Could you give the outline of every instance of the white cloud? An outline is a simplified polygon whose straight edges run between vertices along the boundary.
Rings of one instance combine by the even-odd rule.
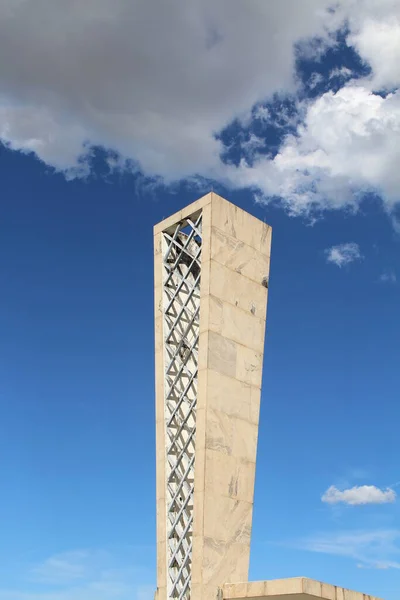
[[[255,151],[264,146],[265,146],[265,141],[261,138],[252,133],[251,133],[248,139],[243,142],[241,146],[242,148],[245,152],[249,152],[251,155]]]
[[[400,84],[400,5],[398,0],[344,0],[337,3],[337,9],[332,18],[332,28],[347,20],[349,31],[346,43],[354,48],[371,71],[370,75],[361,80],[352,80],[336,93],[328,92],[310,103],[305,103],[306,115],[296,134],[287,137],[274,160],[259,156],[251,168],[244,163],[234,172],[230,171],[226,176],[235,184],[257,188],[268,202],[272,196],[281,197],[290,214],[296,215],[329,209],[357,209],[366,191],[381,195],[386,210],[393,214],[400,201],[400,173],[398,166],[400,159],[400,92],[396,91]],[[332,70],[330,77],[351,78],[351,71],[344,67]],[[382,88],[394,92],[384,97],[375,92]]]
[[[80,158],[85,152],[84,144],[87,136],[84,126],[74,121],[72,116],[54,114],[47,106],[39,106],[34,108],[30,106],[22,106],[2,105],[0,99],[0,138],[5,145],[14,150],[22,150],[26,152],[33,152],[46,163],[60,170],[65,170],[68,175],[85,175],[88,167],[80,162]]]
[[[363,59],[371,67],[372,71],[370,78],[371,88],[376,90],[384,88],[391,89],[400,86],[400,8],[398,0],[349,0],[342,4],[342,12],[348,15],[350,32],[347,39],[348,43],[353,46]]]
[[[334,246],[333,246],[325,251],[327,261],[336,265],[340,268],[349,264],[353,262],[361,259],[362,257],[358,244],[354,243],[346,243]]]
[[[353,506],[359,505],[393,503],[396,499],[396,495],[395,491],[389,488],[384,490],[372,485],[364,485],[362,486],[356,486],[341,491],[335,486],[331,486],[323,495],[321,499],[324,503],[333,504],[343,503]]]
[[[252,187],[267,200],[278,196],[292,216],[330,209],[357,209],[365,192],[374,191],[382,196],[385,209],[392,215],[400,200],[400,143],[400,91],[382,97],[375,92],[381,88],[396,90],[400,85],[400,6],[398,0],[338,0],[334,13],[326,11],[332,0],[285,0],[277,2],[230,0],[197,0],[186,4],[173,0],[166,7],[152,0],[91,0],[66,3],[59,0],[0,0],[0,139],[15,150],[35,153],[40,159],[71,176],[88,173],[88,164],[82,157],[91,145],[101,145],[120,154],[116,166],[138,164],[147,175],[164,177],[166,182],[197,175],[220,180],[229,186]],[[321,38],[325,44],[334,43],[329,35],[346,22],[349,30],[347,42],[371,68],[371,74],[362,80],[351,80],[341,89],[298,104],[299,113],[279,120],[280,129],[297,128],[296,135],[287,136],[274,159],[259,155],[261,142],[245,148],[244,154],[253,158],[251,167],[244,162],[237,168],[221,163],[222,142],[214,137],[236,117],[247,123],[253,107],[258,106],[252,118],[270,122],[271,114],[261,105],[275,93],[296,93],[294,45],[306,39]],[[329,78],[349,79],[353,75],[346,66],[333,69]],[[316,74],[310,85],[318,83],[322,78]]]
[[[338,533],[329,533],[312,536],[297,543],[295,547],[314,552],[346,557],[357,561],[357,566],[364,568],[391,569],[400,569],[400,547],[399,543],[400,537],[400,530],[375,530],[371,531],[353,531]]]
[[[324,35],[323,25],[330,0],[287,0],[276,4],[259,0],[220,0],[198,0],[188,3],[173,0],[166,5],[152,0],[90,0],[66,3],[60,0],[0,0],[0,137],[13,148],[35,152],[43,161],[60,169],[79,168],[78,159],[86,142],[102,145],[120,152],[124,158],[136,160],[148,174],[157,174],[173,179],[197,173],[207,174],[218,168],[221,145],[213,136],[233,119],[250,111],[253,105],[279,90],[294,90],[294,43],[308,36]]]
[[[397,281],[397,277],[394,271],[390,270],[385,270],[380,277],[380,281],[384,283],[388,283],[395,284]]]
[[[324,79],[324,77],[319,73],[314,72],[311,76],[309,82],[308,86],[309,84],[310,89],[313,89],[319,85]]]
[[[288,136],[273,160],[260,155],[250,168],[244,161],[237,169],[231,166],[227,168],[226,176],[235,185],[258,188],[266,197],[281,196],[289,212],[294,215],[308,213],[313,210],[357,208],[365,192],[375,191],[381,194],[386,208],[390,212],[400,200],[400,171],[398,167],[400,160],[400,91],[384,98],[359,85],[348,85],[336,93],[327,92],[308,106],[304,122],[298,127],[297,134]]]
[[[289,97],[277,97],[272,111],[266,106],[261,104],[257,105],[248,119],[243,119],[242,122],[245,126],[251,125],[251,119],[258,121],[265,125],[273,126],[275,129],[279,129],[283,131],[295,130],[303,120],[306,112],[303,104],[299,102],[294,102],[291,108],[284,102]],[[225,167],[220,165],[220,176],[226,175]],[[263,139],[263,146],[268,145],[268,139]],[[244,147],[245,142],[242,142],[241,147]]]
[[[263,122],[268,122],[271,120],[271,116],[269,110],[264,106],[260,105],[258,106],[257,106],[254,112],[254,119],[257,119]]]
[[[329,75],[329,79],[339,78],[348,79],[352,77],[353,76],[353,72],[348,68],[343,66],[344,67],[337,67],[333,69],[332,70]]]

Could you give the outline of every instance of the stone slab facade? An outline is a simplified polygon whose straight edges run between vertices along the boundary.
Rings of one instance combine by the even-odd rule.
[[[210,193],[154,227],[155,301],[157,491],[157,599],[164,600],[168,598],[215,599],[221,584],[248,580],[248,573],[257,445],[272,228],[214,193]]]

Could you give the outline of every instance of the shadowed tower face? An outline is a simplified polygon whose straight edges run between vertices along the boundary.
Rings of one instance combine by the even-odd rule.
[[[157,595],[159,600],[176,598],[196,600],[214,598],[222,584],[248,580],[248,571],[264,339],[268,286],[271,228],[212,192],[154,227],[155,268],[156,421],[157,489]]]

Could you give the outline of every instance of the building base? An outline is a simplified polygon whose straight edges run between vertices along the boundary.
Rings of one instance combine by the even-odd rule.
[[[302,577],[297,578],[230,584],[225,584],[220,591],[220,600],[314,600],[318,599],[323,600],[378,600],[380,599],[364,594]]]

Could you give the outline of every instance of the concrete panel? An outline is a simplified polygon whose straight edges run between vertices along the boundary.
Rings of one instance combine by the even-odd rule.
[[[255,249],[242,241],[225,233],[216,227],[212,227],[211,250],[211,259],[225,266],[233,271],[241,274],[258,284],[266,277],[268,277],[269,269],[269,250],[267,246],[266,250],[268,256],[266,260],[265,255]]]
[[[208,368],[218,373],[235,378],[236,374],[236,367],[237,345],[235,342],[212,331],[209,331],[208,340]]]
[[[221,301],[242,310],[250,316],[254,316],[265,320],[266,314],[267,288],[262,285],[262,277],[258,281],[254,281],[218,262],[211,260],[210,289],[210,294]]]
[[[224,233],[249,246],[268,257],[270,256],[272,230],[270,226],[214,193],[212,199],[212,221],[211,225]],[[230,261],[228,256],[227,261]]]

